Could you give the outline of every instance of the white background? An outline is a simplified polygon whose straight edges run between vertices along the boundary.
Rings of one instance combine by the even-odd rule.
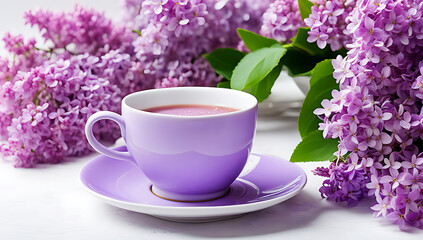
[[[236,219],[212,223],[196,224],[187,224],[170,222],[116,208],[103,203],[84,191],[79,182],[79,173],[82,168],[95,154],[84,158],[74,159],[60,165],[42,165],[34,169],[14,169],[11,164],[0,160],[0,239],[167,239],[207,239],[211,238],[226,239],[255,239],[259,240],[270,239],[388,239],[422,239],[423,235],[422,230],[412,230],[408,233],[400,232],[397,226],[372,217],[371,201],[364,201],[356,208],[349,208],[322,199],[318,191],[323,178],[311,175],[310,170],[329,163],[301,163],[308,176],[308,184],[302,192],[291,200],[265,210],[250,214]],[[26,0],[5,1],[0,0],[0,34],[9,31],[13,33],[23,33],[27,36],[34,36],[35,32],[24,26],[22,18],[24,11],[39,6],[50,9],[71,9],[74,1],[105,11],[107,16],[118,19],[120,2],[111,0],[103,1],[88,0],[84,1]],[[295,117],[260,117],[253,152],[271,154],[288,159],[300,138]],[[285,81],[279,94],[284,98],[299,98],[301,94],[292,82]],[[0,53],[5,53],[1,46]]]

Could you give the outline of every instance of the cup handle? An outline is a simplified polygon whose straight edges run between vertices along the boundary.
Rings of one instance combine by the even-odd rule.
[[[107,156],[115,159],[128,161],[136,165],[138,164],[135,161],[131,156],[129,152],[120,152],[106,147],[98,141],[95,137],[93,133],[93,126],[97,121],[106,119],[111,120],[117,123],[120,127],[123,138],[125,139],[126,136],[125,123],[121,115],[108,111],[101,111],[96,113],[89,117],[86,124],[85,129],[85,133],[88,141],[93,148],[97,151]]]

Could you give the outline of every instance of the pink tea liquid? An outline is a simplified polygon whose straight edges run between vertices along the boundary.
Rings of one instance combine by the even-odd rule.
[[[172,115],[185,116],[197,116],[214,115],[228,113],[238,111],[239,109],[232,108],[228,107],[208,105],[181,104],[179,105],[169,105],[144,109],[142,111],[164,114]]]

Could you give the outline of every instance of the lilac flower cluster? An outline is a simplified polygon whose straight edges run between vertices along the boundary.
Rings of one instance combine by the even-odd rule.
[[[310,29],[308,41],[311,42],[316,42],[319,47],[323,49],[326,45],[330,45],[331,50],[335,51],[340,49],[351,42],[351,35],[347,33],[348,31],[347,27],[351,21],[351,13],[356,5],[356,0],[314,0],[315,5],[311,7],[312,12],[309,17],[304,20],[304,21]]]
[[[145,75],[156,80],[156,87],[170,87],[190,85],[197,85],[214,86],[220,80],[202,55],[220,47],[235,47],[239,41],[236,31],[238,27],[258,32],[261,22],[262,15],[269,4],[269,0],[260,1],[250,0],[235,0],[231,1],[225,0],[154,0],[138,1],[128,0],[125,5],[128,10],[125,16],[132,28],[140,31],[140,36],[133,41],[137,60],[143,65],[143,71]]]
[[[19,71],[27,71],[33,67],[41,64],[46,60],[45,52],[41,51],[35,49],[35,39],[30,39],[26,42],[21,35],[16,36],[6,33],[4,39],[5,47],[13,56],[13,62],[6,58],[0,58],[0,140],[3,140],[8,137],[7,127],[12,123],[13,116],[7,113],[9,107],[6,100],[7,98],[12,97],[8,92],[4,90],[13,80]]]
[[[90,115],[101,110],[119,112],[121,98],[131,92],[153,87],[153,82],[147,79],[140,71],[140,66],[126,51],[130,51],[131,40],[127,45],[123,28],[115,26],[101,14],[77,6],[74,11],[67,13],[54,13],[46,11],[30,12],[26,13],[26,19],[29,24],[38,26],[42,29],[44,38],[51,47],[47,50],[37,49],[35,39],[25,40],[22,36],[6,34],[4,38],[5,46],[12,57],[0,58],[0,136],[8,141],[0,145],[0,154],[14,162],[16,167],[32,167],[38,163],[55,163],[63,161],[65,156],[78,156],[91,151],[84,135],[84,125]],[[95,126],[94,133],[100,140],[113,141],[119,137],[119,128],[111,122],[104,121]]]
[[[117,112],[119,111],[119,103],[122,96],[121,90],[114,82],[119,78],[109,78],[103,74],[114,65],[118,65],[119,71],[124,71],[127,75],[131,63],[123,58],[130,56],[111,53],[100,58],[86,54],[72,57],[66,60],[60,59],[52,63],[47,63],[42,67],[36,67],[27,72],[19,72],[13,80],[3,85],[1,94],[8,96],[1,103],[3,114],[13,115],[11,123],[7,128],[8,134],[8,144],[3,145],[1,150],[4,155],[12,157],[18,167],[31,167],[36,163],[61,161],[66,156],[77,156],[87,153],[90,149],[84,135],[84,125],[89,116],[97,111],[105,109]],[[115,125],[108,122],[101,122],[96,128],[96,134],[102,139],[112,141],[119,137],[119,132]]]
[[[323,118],[320,128],[325,138],[339,138],[337,161],[328,169],[317,169],[319,175],[330,177],[321,189],[322,194],[337,201],[356,201],[368,194],[378,202],[372,208],[375,212],[375,216],[382,216],[399,225],[402,230],[409,225],[423,229],[423,113],[423,0],[359,0],[355,9],[351,12],[345,33],[352,35],[352,43],[348,45],[350,49],[346,58],[339,57],[333,61],[334,71],[333,75],[339,84],[340,90],[332,90],[332,99],[322,101],[323,108],[315,109],[315,113]],[[357,191],[353,186],[360,186],[362,191]]]
[[[263,23],[260,32],[261,35],[271,38],[275,39],[280,42],[288,42],[296,35],[298,28],[305,26],[304,22],[302,20],[301,15],[299,9],[298,0],[275,0],[269,7],[266,11],[263,16]]]
[[[37,26],[43,34],[43,38],[51,45],[51,48],[56,50],[60,49],[68,51],[74,54],[80,54],[87,53],[98,56],[105,54],[111,50],[119,49],[123,53],[131,53],[133,49],[131,42],[133,38],[132,32],[122,25],[112,24],[111,20],[105,17],[104,14],[91,9],[86,9],[79,5],[75,5],[74,11],[65,12],[53,12],[46,10],[29,11],[24,14],[25,22],[31,26]]]
[[[16,75],[18,71],[26,71],[30,69],[43,63],[47,57],[47,52],[38,50],[35,46],[36,42],[33,38],[25,40],[22,35],[18,35],[14,36],[7,32],[3,38],[5,45],[5,49],[14,57],[13,61],[9,64],[10,61],[6,58],[0,58],[1,63],[0,68],[0,84],[10,80]]]
[[[337,202],[346,201],[349,206],[353,206],[357,204],[359,200],[363,199],[367,195],[368,189],[367,191],[366,185],[368,182],[366,171],[360,168],[351,169],[353,165],[331,163],[328,169],[321,169],[315,170],[314,173],[323,176],[330,178],[323,182],[323,185],[320,189],[322,196],[328,198],[328,200],[337,201]]]

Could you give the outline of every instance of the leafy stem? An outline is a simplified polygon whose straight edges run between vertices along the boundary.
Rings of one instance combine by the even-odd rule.
[[[132,30],[132,32],[137,34],[142,37],[141,31],[139,30],[134,30],[136,29]]]
[[[36,107],[38,106],[40,101],[39,97],[40,95],[47,87],[48,86],[44,85],[43,86],[36,94],[33,99],[33,103],[34,103]]]

